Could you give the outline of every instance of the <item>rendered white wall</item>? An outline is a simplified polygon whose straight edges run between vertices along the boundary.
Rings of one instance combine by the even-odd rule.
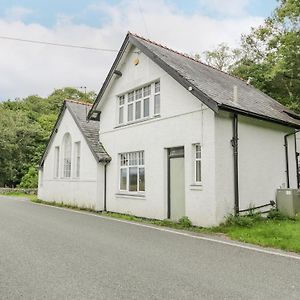
[[[56,133],[44,163],[42,180],[39,181],[38,196],[40,199],[52,202],[62,202],[66,204],[76,205],[81,207],[92,208],[98,210],[103,210],[103,195],[100,190],[103,190],[103,166],[100,164],[98,165],[92,153],[69,111],[66,108],[62,120]],[[64,135],[66,132],[70,133],[72,141],[72,157],[74,153],[74,143],[80,141],[81,147],[80,178],[75,178],[74,173],[74,160],[72,160],[71,178],[62,178],[63,166],[63,147],[62,143]],[[55,146],[60,146],[60,178],[54,178],[54,152]]]
[[[207,226],[215,224],[214,169],[214,114],[198,100],[143,54],[131,53],[126,62],[120,69],[123,75],[115,81],[105,98],[101,107],[100,139],[112,159],[107,168],[107,210],[158,219],[167,219],[167,147],[185,146],[185,186],[186,214],[194,224]],[[122,127],[116,128],[117,113],[116,111],[117,95],[151,82],[159,78],[161,83],[161,117]],[[145,197],[138,197],[119,195],[119,153],[137,151],[145,150],[145,178],[146,186]],[[202,165],[203,183],[202,187],[192,187],[194,174],[193,167],[193,150],[191,146],[195,143],[202,143]],[[136,67],[132,61],[138,56],[140,62]]]
[[[239,189],[240,209],[248,209],[250,205],[255,206],[266,204],[271,200],[275,200],[276,189],[281,187],[286,186],[286,173],[284,139],[284,135],[293,131],[293,129],[272,123],[251,118],[238,116],[238,125],[239,145],[238,149],[239,157]],[[234,203],[233,162],[233,156],[232,147],[230,141],[232,138],[232,116],[228,113],[216,114],[216,183],[217,221],[222,221],[227,214],[233,213]],[[294,144],[294,136],[288,137],[289,153],[289,167],[291,188],[296,188],[296,168]]]

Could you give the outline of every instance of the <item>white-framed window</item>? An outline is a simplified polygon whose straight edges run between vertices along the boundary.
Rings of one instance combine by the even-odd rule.
[[[63,177],[66,178],[70,178],[71,176],[71,158],[72,146],[71,137],[69,133],[64,134],[63,143],[64,154],[63,159]]]
[[[194,145],[194,179],[196,184],[200,184],[202,182],[201,165],[201,146],[199,143]]]
[[[135,152],[124,153],[120,154],[120,171],[119,190],[125,192],[145,192],[145,176],[144,155],[144,151],[139,151]]]
[[[157,115],[160,113],[160,83],[161,82],[157,81],[146,85],[140,88],[133,90],[118,97],[118,124],[121,125],[125,123],[130,123],[141,120],[146,119],[152,114]],[[154,107],[152,112],[152,108],[149,107]]]
[[[159,82],[155,82],[154,87],[154,115],[159,115],[160,113],[160,82],[158,81]]]
[[[54,178],[58,178],[59,177],[59,173],[60,151],[60,147],[58,146],[57,145],[54,149]]]
[[[74,154],[75,160],[75,174],[74,174],[76,178],[79,178],[80,176],[80,165],[81,149],[81,142],[79,142],[81,141],[75,142],[74,147],[75,156]]]
[[[123,95],[119,97],[119,124],[123,124],[124,122],[124,118],[125,102],[125,95]]]

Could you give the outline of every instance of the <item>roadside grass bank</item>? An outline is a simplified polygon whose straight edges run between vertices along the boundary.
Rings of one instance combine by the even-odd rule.
[[[1,191],[0,196],[9,196],[18,197],[27,198],[31,200],[32,201],[36,201],[37,199],[37,195],[35,194],[30,194],[19,191],[9,191],[7,192],[2,192]]]
[[[259,214],[251,214],[244,216],[229,216],[225,222],[219,226],[215,227],[205,228],[192,225],[191,221],[187,217],[183,217],[177,222],[169,220],[162,220],[150,219],[124,214],[109,212],[96,212],[92,209],[85,208],[54,202],[50,202],[39,200],[36,195],[31,195],[19,193],[10,193],[5,195],[30,198],[31,202],[83,211],[87,211],[97,215],[101,215],[129,221],[166,227],[175,229],[201,233],[214,234],[222,234],[234,240],[258,245],[266,247],[269,247],[300,253],[300,216],[294,218],[290,218],[283,215],[276,210],[272,210],[267,217],[263,217]]]

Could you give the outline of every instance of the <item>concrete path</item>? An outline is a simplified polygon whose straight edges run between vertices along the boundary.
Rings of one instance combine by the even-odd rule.
[[[294,255],[285,257],[244,248],[203,239],[196,238],[192,235],[179,235],[175,232],[155,229],[95,216],[87,214],[34,204],[24,199],[0,196],[0,299],[296,299],[300,299],[300,256]]]

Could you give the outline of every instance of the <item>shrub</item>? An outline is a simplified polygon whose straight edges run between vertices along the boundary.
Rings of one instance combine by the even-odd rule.
[[[180,218],[178,222],[180,226],[181,225],[183,228],[187,228],[192,227],[192,223],[187,216],[184,216]]]
[[[227,226],[231,226],[233,225],[243,227],[250,227],[254,225],[255,221],[251,216],[244,216],[236,215],[238,216],[231,215],[230,214],[226,220],[225,225]]]
[[[30,167],[28,171],[22,178],[20,185],[21,188],[27,188],[25,189],[32,188],[36,188],[38,185],[38,174],[36,168],[32,167]]]
[[[286,220],[291,219],[289,220],[293,220],[296,218],[292,218],[285,215],[277,209],[271,209],[270,212],[269,212],[267,217],[270,219],[277,220]]]

